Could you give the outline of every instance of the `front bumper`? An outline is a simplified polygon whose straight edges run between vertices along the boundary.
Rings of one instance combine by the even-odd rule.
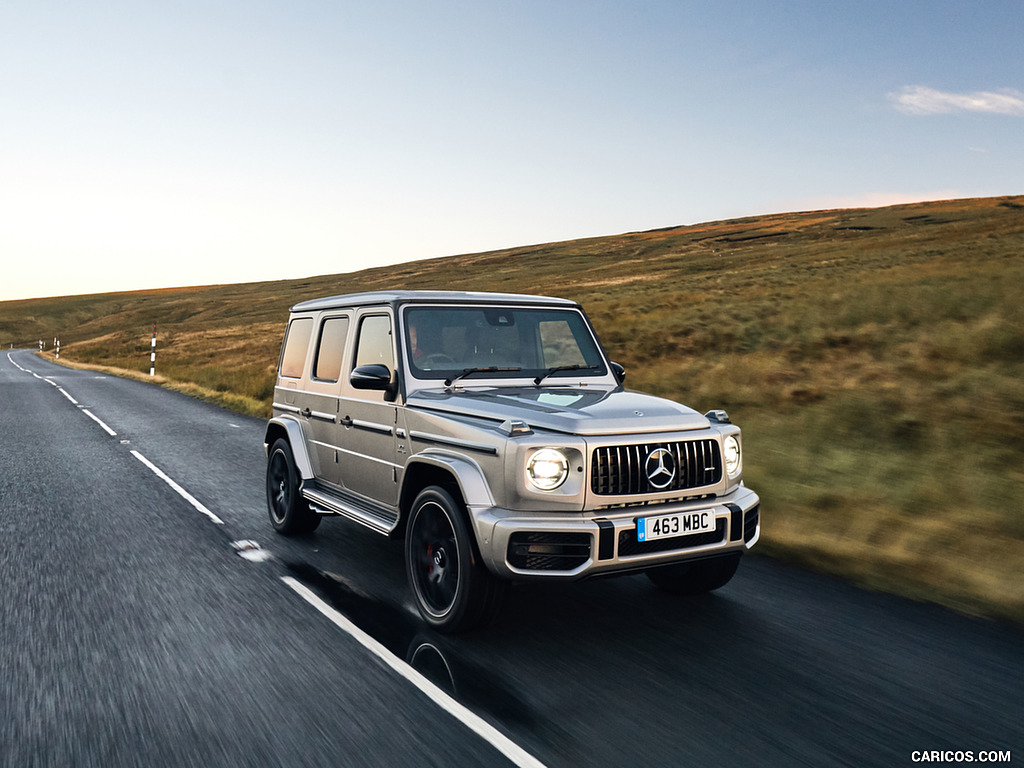
[[[490,571],[501,577],[512,579],[553,579],[575,580],[593,576],[643,570],[649,567],[748,551],[760,537],[759,497],[755,492],[741,485],[726,496],[678,503],[631,507],[573,514],[532,514],[493,508],[470,508],[481,554]],[[637,517],[703,511],[713,512],[716,530],[647,542],[637,542],[636,523]]]

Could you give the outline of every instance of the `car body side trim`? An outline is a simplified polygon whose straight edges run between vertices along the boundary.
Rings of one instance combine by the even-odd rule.
[[[494,446],[445,436],[435,435],[418,431],[410,431],[410,436],[412,439],[431,444],[442,445],[475,451],[491,455],[497,455],[498,449]]]
[[[394,434],[391,426],[376,423],[352,419],[350,425],[356,428],[381,434],[390,435]]]

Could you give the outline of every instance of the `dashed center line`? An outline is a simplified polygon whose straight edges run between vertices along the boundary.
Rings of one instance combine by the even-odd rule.
[[[171,478],[136,450],[131,450],[131,454],[134,456],[194,507],[197,510],[208,517],[214,524],[223,525],[223,521]]]
[[[136,450],[131,450],[132,455],[147,467],[197,510],[206,516],[215,524],[223,525],[223,521],[175,481]],[[80,409],[83,413],[95,422],[111,437],[117,437],[117,432],[86,408],[82,407],[76,399],[55,381],[48,377],[44,377],[19,365],[8,352],[7,358],[17,368],[56,387],[61,394]],[[128,444],[129,441],[122,440],[122,444]]]
[[[117,433],[87,409],[82,409],[82,412],[94,421],[111,436],[116,436]],[[76,402],[73,399],[72,402]]]

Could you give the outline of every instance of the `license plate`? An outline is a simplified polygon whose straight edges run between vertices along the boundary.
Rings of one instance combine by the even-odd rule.
[[[671,537],[683,536],[716,530],[716,520],[713,510],[704,510],[700,511],[650,517],[637,519],[637,541],[642,542]]]

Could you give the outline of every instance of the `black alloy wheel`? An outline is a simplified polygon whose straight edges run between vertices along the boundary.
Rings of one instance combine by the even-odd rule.
[[[266,483],[268,510],[271,522],[276,531],[285,535],[292,535],[312,532],[319,526],[321,519],[319,515],[312,511],[300,493],[299,478],[291,448],[287,440],[280,438],[273,444],[268,459]]]
[[[488,623],[497,614],[505,589],[505,583],[494,578],[481,563],[475,552],[472,537],[461,506],[447,490],[436,485],[423,490],[416,498],[410,514],[405,544],[407,575],[420,613],[427,623],[439,631],[448,632],[462,631]]]

